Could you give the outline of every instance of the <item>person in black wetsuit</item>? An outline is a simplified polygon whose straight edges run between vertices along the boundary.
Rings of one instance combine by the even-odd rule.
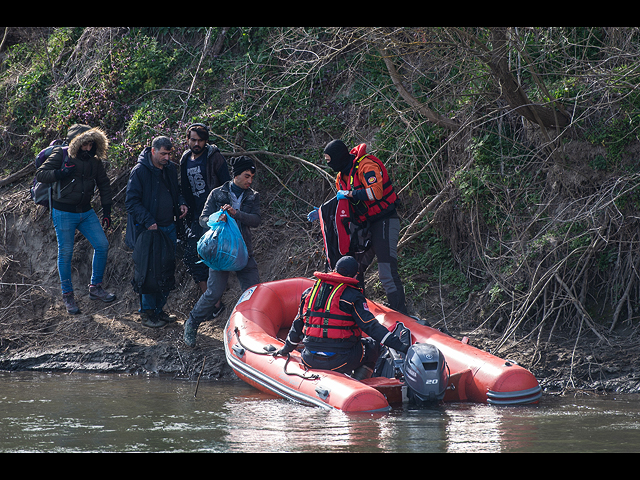
[[[406,354],[409,347],[380,324],[371,312],[357,279],[360,264],[352,257],[346,257],[338,262],[335,272],[328,274],[315,273],[318,281],[314,287],[303,293],[300,312],[293,324],[284,347],[275,356],[289,356],[302,342],[305,348],[302,357],[304,364],[312,370],[326,370],[351,375],[354,371],[358,371],[356,377],[362,379],[370,377],[381,352],[381,344]],[[367,334],[370,338],[363,338],[363,333]]]

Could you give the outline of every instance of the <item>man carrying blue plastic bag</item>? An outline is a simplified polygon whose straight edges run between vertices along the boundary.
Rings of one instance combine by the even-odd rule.
[[[248,250],[241,232],[236,221],[222,210],[211,216],[207,226],[211,229],[198,241],[198,253],[203,263],[211,270],[219,272],[241,272],[247,267],[249,260]]]
[[[251,188],[256,176],[256,167],[254,161],[248,157],[239,157],[231,162],[234,180],[211,192],[200,219],[200,223],[207,232],[221,222],[228,222],[233,229],[232,221],[236,223],[241,233],[247,250],[248,260],[244,268],[235,272],[243,292],[260,283],[258,266],[255,262],[251,229],[260,227],[262,221],[261,214],[260,195]],[[200,325],[205,322],[218,317],[223,313],[226,307],[222,302],[222,298],[227,288],[229,278],[231,271],[222,271],[211,269],[209,278],[207,291],[200,299],[185,324],[184,342],[191,348],[195,348],[197,339],[197,332]],[[220,267],[212,262],[209,266]],[[230,265],[222,268],[232,268]]]

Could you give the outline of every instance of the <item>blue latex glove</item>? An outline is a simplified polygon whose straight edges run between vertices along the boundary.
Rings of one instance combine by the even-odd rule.
[[[309,213],[308,217],[308,221],[312,223],[319,220],[320,219],[319,208],[316,208],[313,212]]]
[[[351,198],[350,197],[351,192],[347,191],[339,191],[337,197],[338,201],[343,200]]]

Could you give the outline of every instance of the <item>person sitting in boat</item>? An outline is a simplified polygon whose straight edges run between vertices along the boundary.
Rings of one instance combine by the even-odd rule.
[[[302,357],[304,363],[309,369],[332,371],[349,375],[357,370],[356,379],[370,378],[381,352],[381,344],[406,354],[409,347],[380,324],[371,312],[363,292],[358,286],[359,263],[352,257],[346,257],[338,261],[335,272],[328,274],[315,273],[318,280],[314,287],[303,293],[300,312],[291,329],[284,347],[275,356],[289,356],[302,342],[305,347]],[[363,332],[371,338],[363,339]]]

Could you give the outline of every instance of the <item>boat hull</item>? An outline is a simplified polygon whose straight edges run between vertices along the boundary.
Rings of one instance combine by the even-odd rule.
[[[388,411],[401,395],[402,383],[395,380],[383,380],[359,382],[345,375],[326,371],[306,371],[298,352],[294,352],[290,359],[273,357],[269,352],[279,350],[299,310],[301,295],[315,283],[308,279],[292,279],[260,285],[248,290],[239,301],[230,318],[225,331],[225,349],[228,363],[239,378],[261,391],[299,403],[315,407],[338,410],[349,413]],[[412,331],[413,343],[430,343],[440,349],[446,358],[451,374],[450,386],[444,402],[466,402],[497,405],[522,405],[538,403],[543,394],[539,384],[531,373],[512,362],[505,361],[452,338],[439,331],[422,325],[414,320],[370,301],[370,309],[382,325],[392,332],[400,321]]]

